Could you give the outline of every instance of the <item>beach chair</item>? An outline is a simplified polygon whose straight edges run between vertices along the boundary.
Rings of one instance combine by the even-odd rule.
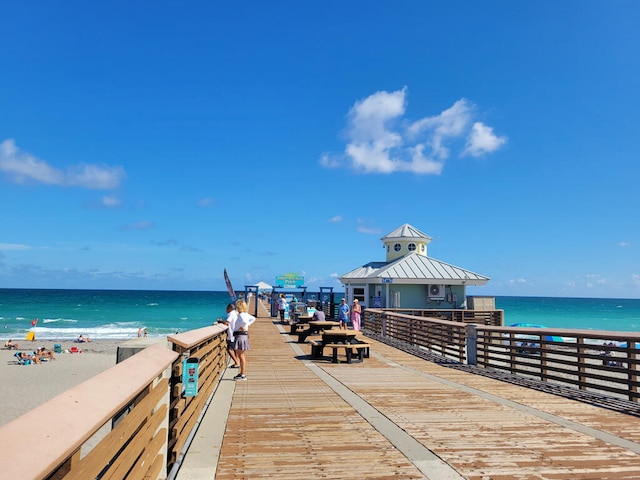
[[[16,352],[14,355],[20,365],[30,365],[32,362],[30,358],[22,358],[21,353],[22,352]]]

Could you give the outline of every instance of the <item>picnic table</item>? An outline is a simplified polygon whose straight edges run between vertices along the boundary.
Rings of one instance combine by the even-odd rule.
[[[344,348],[346,356],[347,363],[352,363],[354,349],[358,355],[360,362],[369,357],[370,344],[357,338],[358,332],[350,330],[331,330],[323,332],[321,340],[315,340],[311,341],[312,348],[311,353],[313,358],[321,358],[323,355],[323,350],[328,347],[332,349],[332,363],[339,363],[337,357],[339,349]]]
[[[304,343],[309,335],[311,335],[315,333],[319,333],[326,330],[330,330],[340,325],[339,322],[329,321],[309,321],[308,323],[309,327],[306,329],[298,332],[298,343]]]

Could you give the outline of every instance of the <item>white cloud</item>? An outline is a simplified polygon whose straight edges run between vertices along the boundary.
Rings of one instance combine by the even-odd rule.
[[[626,247],[630,246],[630,242],[625,241],[621,241],[619,244],[620,247]]]
[[[147,230],[151,229],[155,227],[155,223],[148,221],[143,221],[135,223],[125,225],[120,229],[125,231],[138,230]]]
[[[374,234],[378,235],[381,233],[379,228],[367,227],[363,225],[361,225],[357,227],[357,231],[361,233],[368,234]]]
[[[438,115],[422,118],[416,121],[405,119],[407,88],[393,92],[379,91],[362,100],[356,102],[348,113],[347,144],[343,154],[324,153],[320,159],[320,164],[328,168],[337,168],[348,164],[356,170],[367,173],[383,173],[406,172],[421,174],[437,175],[441,173],[446,159],[450,157],[450,150],[466,139],[466,145],[460,156],[468,155],[477,156],[497,150],[506,142],[506,137],[498,137],[493,133],[493,129],[479,122],[472,123],[475,115],[475,107],[466,99],[459,100]]]
[[[343,217],[341,215],[337,215],[337,216],[332,217],[328,220],[333,223],[339,222],[343,220]]]
[[[24,250],[28,250],[32,247],[22,244],[4,244],[0,243],[0,251],[13,251]]]
[[[380,234],[380,229],[378,228],[373,227],[369,227],[365,224],[365,220],[361,219],[357,219],[357,225],[358,223],[357,230],[358,232],[366,234]]]
[[[14,139],[8,139],[0,143],[0,172],[4,172],[13,182],[20,184],[29,182],[68,187],[77,187],[100,190],[117,188],[125,176],[124,168],[120,167],[101,166],[90,164],[81,164],[70,167],[65,170],[55,168],[27,152],[22,152],[15,144]]]
[[[117,207],[121,205],[121,201],[117,197],[109,196],[103,196],[102,199],[102,206],[106,208],[112,208]]]
[[[433,154],[436,158],[445,159],[449,157],[449,149],[444,145],[448,140],[459,138],[468,130],[468,126],[471,120],[474,108],[467,100],[462,99],[455,102],[453,106],[434,117],[427,117],[413,123],[409,128],[409,132],[412,136],[417,137],[421,134],[426,134],[428,138],[426,142],[431,148]]]
[[[321,155],[320,162],[321,165],[326,168],[337,168],[343,165],[342,158],[338,156],[326,153]]]
[[[476,157],[480,156],[486,153],[490,153],[497,150],[506,143],[506,136],[499,137],[493,134],[493,127],[489,127],[480,122],[474,123],[471,131],[467,138],[465,149],[462,155],[470,155]]]

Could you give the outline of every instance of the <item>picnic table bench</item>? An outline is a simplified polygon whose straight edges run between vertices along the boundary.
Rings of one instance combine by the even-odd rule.
[[[332,348],[332,363],[338,363],[338,351],[341,347],[345,349],[347,363],[351,363],[353,358],[354,350],[357,352],[358,358],[361,362],[365,358],[369,358],[371,344],[365,341],[356,338],[358,332],[346,330],[330,330],[324,332],[321,340],[313,340],[309,342],[311,345],[311,354],[313,358],[319,358],[323,356],[323,352],[325,347]]]
[[[303,315],[299,315],[296,322],[290,324],[290,335],[298,334],[300,330],[301,331],[308,327],[309,322],[313,316]]]
[[[346,363],[352,363],[355,349],[359,361],[362,361],[370,356],[370,350],[371,344],[365,342],[359,341],[347,344],[343,343],[323,343],[322,340],[312,340],[309,342],[311,345],[311,356],[314,358],[319,358],[323,357],[324,348],[332,348],[332,363],[338,363],[338,350],[344,347],[346,356]]]

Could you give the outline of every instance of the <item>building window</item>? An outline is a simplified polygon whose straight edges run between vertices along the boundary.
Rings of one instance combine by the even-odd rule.
[[[425,250],[425,245],[421,245],[421,249],[420,247],[421,252],[424,252]]]
[[[399,252],[400,251],[402,247],[400,243],[395,243],[394,246],[394,250],[395,252]]]
[[[409,243],[407,249],[408,247],[408,251],[412,252],[416,250],[416,244],[414,243]]]

